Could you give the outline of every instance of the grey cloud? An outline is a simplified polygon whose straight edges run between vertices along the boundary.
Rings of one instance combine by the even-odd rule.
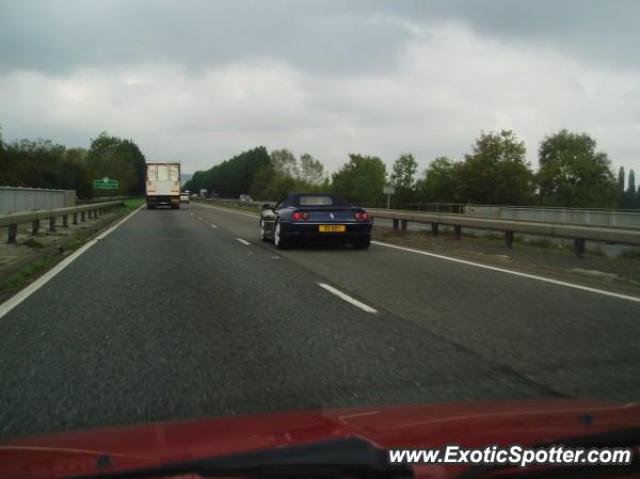
[[[194,68],[265,58],[275,58],[303,69],[325,74],[380,72],[394,67],[398,52],[411,34],[396,24],[375,20],[377,15],[390,16],[409,21],[430,24],[445,21],[462,22],[482,33],[510,42],[526,44],[533,41],[596,62],[635,68],[640,62],[636,49],[640,39],[636,23],[640,15],[640,3],[633,0],[604,1],[584,0],[525,1],[521,0],[373,1],[358,0],[352,1],[260,1],[240,0],[217,2],[210,1],[92,0],[16,1],[3,0],[0,18],[0,69],[4,71],[18,69],[63,72],[79,66],[170,62]]]
[[[393,26],[371,22],[366,18],[351,16],[334,2],[255,2],[247,1],[211,2],[200,0],[185,2],[151,1],[103,1],[99,0],[38,2],[28,0],[7,3],[0,18],[0,69],[5,70],[22,69],[61,72],[80,66],[94,66],[108,64],[173,63],[195,68],[266,58],[274,58],[321,72],[379,70],[389,66],[408,33]]]

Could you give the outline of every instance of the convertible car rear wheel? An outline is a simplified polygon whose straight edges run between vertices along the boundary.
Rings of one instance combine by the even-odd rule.
[[[274,234],[273,236],[274,240],[274,244],[277,249],[286,249],[289,245],[289,241],[283,237],[281,231],[280,222],[276,221],[274,228]]]

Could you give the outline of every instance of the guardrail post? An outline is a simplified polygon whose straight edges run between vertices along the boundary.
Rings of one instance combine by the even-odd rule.
[[[574,249],[577,256],[577,257],[581,258],[584,256],[585,250],[585,240],[581,238],[575,238],[574,241]]]
[[[11,224],[13,225],[8,225],[8,238],[7,243],[12,244],[16,243],[17,233],[17,229],[18,225],[16,224]]]
[[[432,236],[435,237],[439,236],[438,235],[439,224],[437,223],[431,223]]]
[[[459,225],[454,225],[454,237],[456,240],[460,240],[462,235],[461,234],[461,226]]]
[[[401,227],[402,231],[407,231],[407,228],[408,220],[403,220],[405,219],[401,220]]]
[[[505,238],[505,247],[511,249],[512,247],[514,235],[514,232],[509,230],[507,230],[506,232],[505,230],[505,235],[504,240]]]
[[[65,228],[68,228],[68,215],[63,215],[63,225],[61,225]]]
[[[81,222],[85,222],[86,220],[86,213],[85,211],[81,211]]]
[[[56,220],[55,216],[53,216],[49,218],[49,231],[54,232],[56,231]]]
[[[78,223],[78,213],[76,212],[77,213],[73,213],[72,224],[77,225]]]
[[[397,219],[393,219],[393,230],[396,231],[399,229],[399,220]]]
[[[33,220],[32,223],[32,235],[37,235],[39,231],[40,227],[40,220]]]

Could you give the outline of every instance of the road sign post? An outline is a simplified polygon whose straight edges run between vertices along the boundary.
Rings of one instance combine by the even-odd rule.
[[[389,185],[383,187],[383,193],[387,195],[387,209],[390,209],[390,196],[395,193],[395,189],[393,186]]]

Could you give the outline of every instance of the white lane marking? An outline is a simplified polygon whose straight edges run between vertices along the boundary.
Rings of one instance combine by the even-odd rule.
[[[203,218],[199,216],[196,218],[199,220],[203,220]]]
[[[377,313],[377,310],[351,297],[339,290],[327,284],[323,283],[318,283],[318,285],[328,291],[342,299],[359,308],[366,312],[374,314]]]
[[[230,208],[216,207],[216,206],[201,204],[203,203],[195,203],[193,204],[198,204],[198,206],[219,210],[225,212],[233,213],[236,214],[253,218],[258,218],[259,215],[255,214],[248,213]]]
[[[236,240],[243,244],[248,246],[248,245],[252,244],[251,243],[241,238],[236,238]]]
[[[146,206],[142,205],[110,228],[93,239],[86,243],[43,275],[0,305],[0,318],[3,317],[43,286],[75,260],[99,241],[105,237]]]
[[[217,225],[213,224],[210,224],[210,227],[214,229],[217,229],[218,228]]]
[[[549,278],[488,265],[428,252],[416,249],[404,247],[378,241],[370,241],[374,244],[404,251],[423,255],[489,270],[505,273],[526,278],[589,292],[640,303],[640,297],[622,294],[562,281]]]

